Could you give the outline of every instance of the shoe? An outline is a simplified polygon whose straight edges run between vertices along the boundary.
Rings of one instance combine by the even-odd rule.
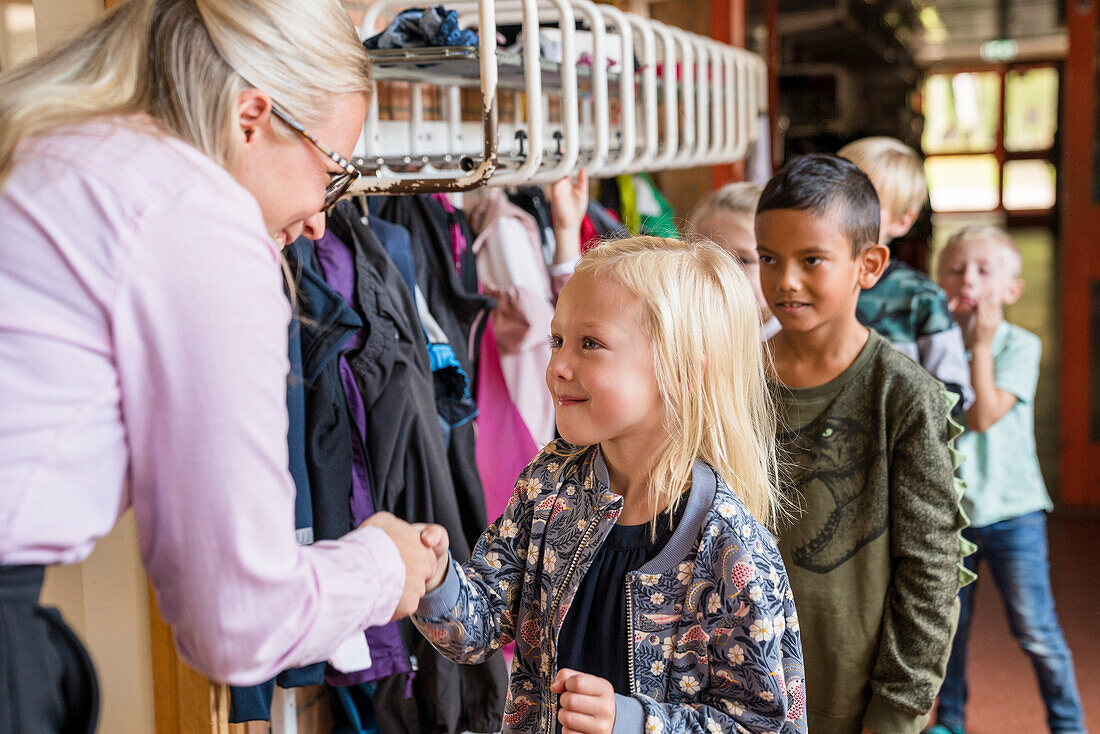
[[[941,724],[937,724],[925,730],[924,734],[964,734],[964,730],[961,728],[953,728],[945,726]]]

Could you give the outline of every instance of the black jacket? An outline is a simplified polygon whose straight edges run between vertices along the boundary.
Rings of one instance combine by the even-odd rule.
[[[477,367],[470,355],[477,355],[489,311],[496,305],[494,300],[477,292],[476,263],[469,248],[463,253],[461,277],[456,271],[449,229],[451,216],[428,195],[394,197],[373,197],[370,211],[409,230],[418,284],[427,301],[428,308],[447,337],[463,370],[476,385]],[[474,426],[470,423],[453,429],[447,449],[448,462],[459,501],[462,523],[468,543],[472,547],[487,525],[483,488],[477,471]],[[467,226],[459,213],[454,221],[467,233],[467,245],[473,242]]]
[[[464,529],[462,512],[439,422],[425,336],[420,327],[415,303],[400,273],[352,203],[341,203],[329,214],[328,227],[353,250],[356,272],[356,310],[365,325],[365,343],[348,359],[367,410],[366,453],[370,458],[374,507],[410,521],[440,523],[449,531],[453,556],[468,559],[471,547]],[[413,699],[405,699],[407,680],[404,674],[379,683],[373,702],[384,731],[435,732],[490,731],[500,727],[507,677],[502,658],[477,666],[460,666],[442,658],[410,625],[401,628],[409,653],[417,658],[419,669],[412,683]],[[480,507],[479,534],[485,525],[484,497],[477,482],[478,505],[464,508],[468,517]]]

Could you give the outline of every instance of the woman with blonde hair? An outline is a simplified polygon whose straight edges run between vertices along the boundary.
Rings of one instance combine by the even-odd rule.
[[[299,548],[293,525],[294,487],[288,470],[286,390],[289,307],[283,291],[280,247],[302,235],[315,238],[324,233],[323,213],[359,174],[349,161],[372,91],[368,59],[339,0],[128,0],[72,41],[0,77],[0,448],[0,731],[92,731],[96,716],[96,677],[80,644],[55,612],[37,605],[45,565],[80,562],[129,506],[135,511],[142,559],[183,659],[215,680],[252,685],[290,666],[325,660],[362,629],[410,613],[435,567],[430,546],[444,529],[410,525],[382,514],[342,539]]]
[[[551,327],[551,356],[546,375],[562,439],[549,444],[520,475],[506,510],[481,537],[469,562],[459,567],[445,553],[412,621],[442,654],[461,663],[479,663],[512,639],[516,644],[503,728],[506,733],[561,731],[591,734],[654,732],[806,732],[801,646],[795,609],[783,562],[768,527],[781,510],[775,476],[774,417],[766,388],[758,310],[747,276],[718,245],[639,236],[605,243],[585,253],[560,295]]]

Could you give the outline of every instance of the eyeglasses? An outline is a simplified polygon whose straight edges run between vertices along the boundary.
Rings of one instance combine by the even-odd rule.
[[[289,127],[302,136],[341,168],[341,173],[329,172],[331,179],[326,187],[323,207],[321,211],[326,212],[344,195],[354,181],[362,174],[352,163],[337,153],[322,144],[300,124],[279,107],[273,103],[271,112]]]

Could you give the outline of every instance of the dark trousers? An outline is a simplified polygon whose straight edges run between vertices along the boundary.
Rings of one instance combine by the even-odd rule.
[[[90,734],[95,731],[98,712],[98,684],[91,660],[83,646],[55,609],[39,606],[39,597],[45,570],[40,566],[0,566],[0,732],[47,734]]]

